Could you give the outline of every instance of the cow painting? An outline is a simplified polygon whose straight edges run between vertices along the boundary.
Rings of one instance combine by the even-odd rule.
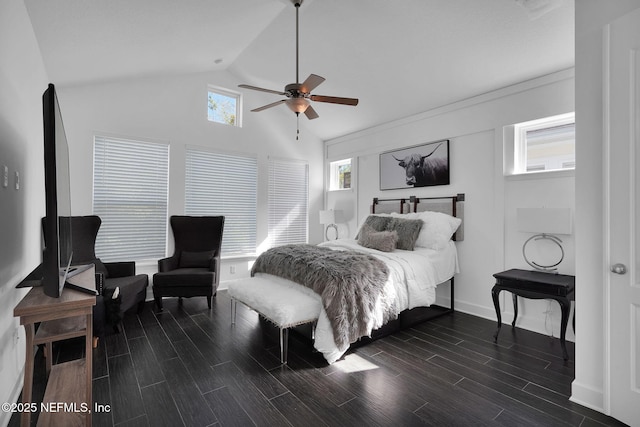
[[[399,162],[399,166],[405,169],[406,180],[406,184],[410,186],[419,187],[433,185],[449,184],[448,159],[440,157],[431,159],[430,156],[443,144],[441,143],[430,153],[423,156],[415,153],[405,157],[404,159],[399,159],[393,156],[395,160]]]
[[[444,140],[380,154],[380,186],[381,190],[389,189],[443,185],[448,185],[450,181],[449,168],[449,153],[448,140]]]

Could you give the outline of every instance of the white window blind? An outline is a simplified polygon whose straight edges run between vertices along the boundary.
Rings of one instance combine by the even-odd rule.
[[[287,244],[308,243],[308,164],[300,161],[277,159],[269,159],[268,207],[268,234],[271,247]]]
[[[218,153],[203,150],[187,149],[186,155],[185,200],[185,214],[190,215],[221,215],[225,216],[221,255],[226,256],[255,254],[256,250],[257,220],[257,159],[253,157]]]
[[[110,137],[96,136],[94,142],[93,213],[101,217],[102,221],[96,243],[96,255],[106,261],[127,261],[158,258],[165,256],[167,224],[168,184],[168,162],[169,148],[167,144],[144,142]]]

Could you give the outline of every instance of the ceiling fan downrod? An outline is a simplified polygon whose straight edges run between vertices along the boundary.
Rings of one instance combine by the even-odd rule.
[[[296,84],[299,84],[299,9],[302,3],[302,0],[292,0],[296,9]]]

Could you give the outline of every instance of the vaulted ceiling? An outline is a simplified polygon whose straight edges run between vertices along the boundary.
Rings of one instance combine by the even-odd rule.
[[[574,0],[305,0],[300,9],[300,80],[313,73],[328,79],[313,93],[360,98],[360,105],[354,107],[314,103],[320,118],[304,124],[322,139],[330,139],[574,66]],[[86,84],[147,76],[226,70],[236,75],[239,82],[278,90],[295,81],[295,8],[289,0],[25,0],[49,77],[58,86]],[[264,95],[265,103],[278,100],[278,95]],[[255,114],[278,114],[269,110]],[[245,105],[250,110],[261,105]]]

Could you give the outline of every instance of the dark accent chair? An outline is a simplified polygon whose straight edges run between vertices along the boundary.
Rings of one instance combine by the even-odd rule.
[[[72,262],[75,266],[93,263],[95,266],[97,287],[101,281],[103,285],[103,293],[96,297],[96,305],[94,309],[94,336],[103,336],[108,325],[117,330],[118,326],[117,321],[127,311],[136,306],[139,313],[144,307],[148,285],[148,276],[144,274],[135,275],[135,262],[131,261],[123,262],[103,262],[95,255],[95,242],[102,221],[99,216],[92,215],[88,216],[81,216],[61,217],[61,219],[70,220],[73,256]],[[116,287],[120,288],[120,302],[119,313],[114,313],[114,306],[105,300],[111,297]]]
[[[207,297],[208,307],[211,308],[212,299],[218,288],[220,272],[220,255],[224,223],[224,216],[171,216],[170,222],[174,237],[175,245],[174,253],[171,257],[158,260],[158,272],[153,277],[153,290],[155,302],[159,310],[163,310],[162,297],[186,297],[203,296]]]

